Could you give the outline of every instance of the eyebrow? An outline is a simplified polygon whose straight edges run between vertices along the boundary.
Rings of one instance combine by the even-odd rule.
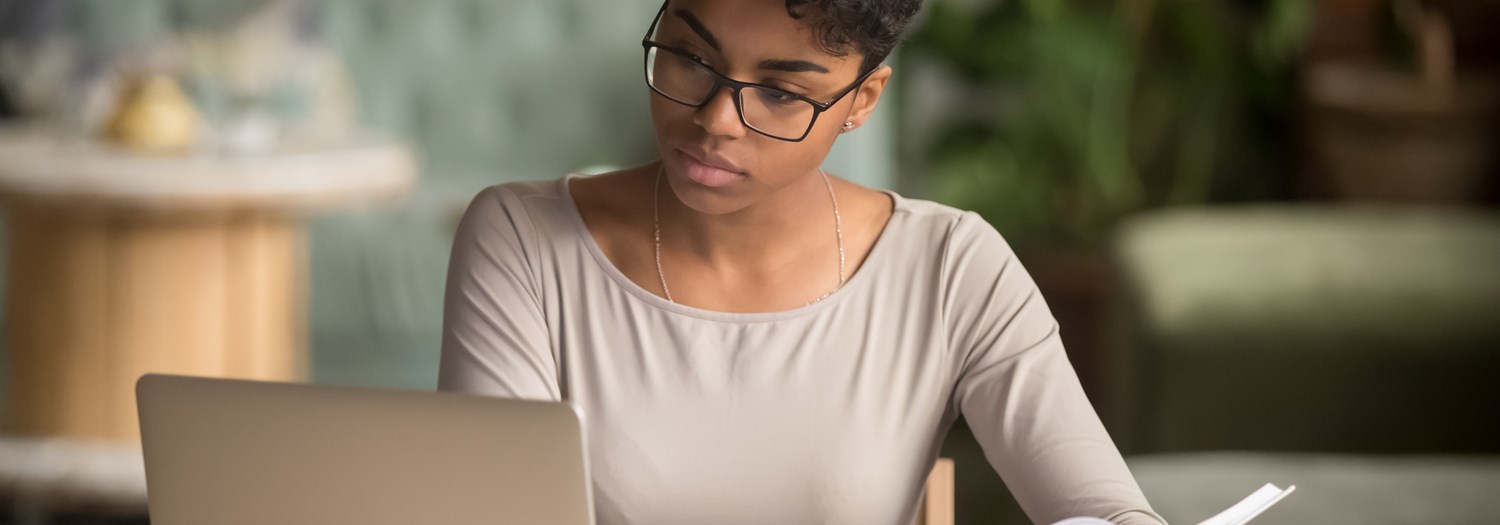
[[[826,67],[806,60],[767,59],[759,63],[759,69],[796,73],[807,72],[826,73],[830,72]],[[715,35],[710,31],[690,12],[678,8],[672,13],[684,22],[711,47],[716,51],[722,51]]]
[[[759,64],[759,68],[765,70],[773,70],[794,73],[806,72],[829,73],[830,71],[825,67],[815,63],[803,60],[790,60],[768,59],[763,61]]]
[[[681,19],[710,46],[716,51],[722,51],[716,37],[691,13],[681,9],[677,9],[672,13]]]

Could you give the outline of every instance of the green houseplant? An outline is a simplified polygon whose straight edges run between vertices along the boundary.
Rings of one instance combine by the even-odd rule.
[[[926,63],[930,73],[961,85],[961,94],[929,116],[932,140],[920,146],[921,194],[984,215],[1020,250],[1094,251],[1102,245],[1111,224],[1126,214],[1148,207],[1275,195],[1279,190],[1276,174],[1285,173],[1286,120],[1295,97],[1294,67],[1312,14],[1306,0],[1135,0],[1124,2],[1094,2],[1074,0],[970,1],[938,0],[908,48],[906,63]],[[923,98],[922,89],[907,86],[908,99]]]

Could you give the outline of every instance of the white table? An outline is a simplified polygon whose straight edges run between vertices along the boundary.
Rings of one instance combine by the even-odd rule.
[[[409,189],[417,172],[414,154],[394,142],[375,140],[297,144],[251,156],[144,157],[93,141],[61,139],[33,131],[0,129],[0,198],[9,228],[6,316],[10,364],[7,432],[17,435],[136,441],[139,435],[133,384],[141,374],[155,372],[275,380],[300,380],[306,376],[305,239],[301,213],[337,205],[399,196]]]

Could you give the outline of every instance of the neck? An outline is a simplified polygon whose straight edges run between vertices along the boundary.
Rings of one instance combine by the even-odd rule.
[[[677,240],[663,242],[673,246],[673,251],[684,252],[700,258],[716,268],[775,268],[793,262],[809,250],[832,248],[835,243],[833,208],[828,185],[821,171],[815,171],[752,205],[730,213],[715,215],[704,214],[683,205],[663,180],[659,195],[660,219],[663,239],[672,238]]]

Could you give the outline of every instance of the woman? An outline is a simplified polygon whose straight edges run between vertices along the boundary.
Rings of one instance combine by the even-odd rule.
[[[1031,518],[1042,523],[1082,514],[1128,523],[1158,523],[1084,396],[1060,344],[1057,326],[1027,273],[995,230],[974,214],[865,188],[825,173],[818,167],[840,134],[857,130],[878,105],[893,69],[881,64],[918,8],[918,0],[668,0],[642,41],[660,162],[595,177],[492,186],[475,197],[455,238],[448,283],[440,382],[442,390],[528,399],[568,400],[586,414],[597,512],[600,524],[809,523],[911,523],[921,488],[949,425],[962,413],[990,459]]]

